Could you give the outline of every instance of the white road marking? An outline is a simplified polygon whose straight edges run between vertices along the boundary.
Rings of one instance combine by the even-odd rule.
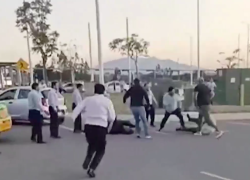
[[[250,123],[238,122],[227,122],[230,124],[239,125],[243,125],[250,126]]]
[[[218,175],[207,172],[202,171],[201,173],[200,171],[201,174],[211,177],[221,180],[232,180],[234,179],[229,179]]]

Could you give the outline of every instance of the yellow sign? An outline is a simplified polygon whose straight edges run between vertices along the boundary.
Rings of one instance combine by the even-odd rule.
[[[21,71],[27,71],[28,69],[29,64],[25,61],[22,59],[20,59],[17,63],[17,68]]]

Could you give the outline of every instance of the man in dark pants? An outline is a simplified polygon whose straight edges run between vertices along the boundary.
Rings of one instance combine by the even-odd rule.
[[[106,135],[111,129],[116,116],[113,104],[111,100],[104,96],[105,88],[102,84],[96,84],[94,88],[95,94],[94,96],[87,97],[82,101],[80,103],[74,110],[72,114],[73,121],[77,118],[80,113],[84,114],[85,120],[85,130],[84,128],[86,138],[88,143],[88,148],[86,157],[83,164],[83,169],[86,169],[88,174],[91,178],[95,177],[95,171],[102,159],[105,153],[106,141]]]
[[[41,96],[39,93],[39,87],[38,83],[33,83],[32,86],[32,90],[28,95],[29,114],[29,119],[32,125],[32,131],[31,140],[38,143],[38,144],[42,144],[46,142],[43,141],[42,129],[43,123],[43,118],[41,114],[42,110],[43,112],[43,107],[41,101]]]
[[[178,100],[176,96],[175,95],[174,89],[173,87],[169,87],[168,93],[165,94],[163,98],[163,105],[164,105],[166,110],[165,113],[164,117],[161,122],[159,131],[161,131],[164,127],[170,115],[175,115],[179,118],[181,126],[182,129],[186,129],[185,126],[184,120],[182,115],[181,110],[182,109],[178,108]]]
[[[48,96],[48,100],[50,116],[50,129],[51,137],[54,138],[62,138],[59,135],[59,126],[58,109],[58,104],[59,106],[58,97],[58,83],[56,82],[52,82],[52,88],[49,93]]]
[[[155,109],[154,104],[157,105],[158,105],[158,104],[152,91],[151,90],[151,85],[150,83],[146,83],[144,86],[146,91],[148,95],[149,100],[149,104],[147,105],[145,105],[146,116],[147,120],[148,120],[150,116],[150,120],[151,118],[150,125],[153,127],[155,127],[154,123],[155,119]]]
[[[76,88],[73,93],[72,96],[73,103],[72,104],[72,110],[74,110],[77,105],[82,101],[82,97],[81,94],[83,86],[80,82],[79,84],[76,85]],[[74,123],[74,133],[81,133],[82,131],[82,123],[81,114],[79,114]]]
[[[137,138],[141,138],[141,134],[140,121],[142,121],[144,129],[145,137],[145,138],[150,139],[151,139],[151,136],[149,135],[147,122],[145,108],[143,104],[145,99],[148,106],[149,104],[149,100],[148,95],[144,89],[140,84],[140,80],[136,78],[134,81],[134,85],[126,92],[123,98],[123,103],[126,103],[126,101],[130,96],[130,108],[134,117],[135,121],[136,130],[137,134]]]

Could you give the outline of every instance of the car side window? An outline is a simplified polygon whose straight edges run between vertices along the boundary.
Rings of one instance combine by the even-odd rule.
[[[15,89],[11,89],[13,90],[9,90],[0,95],[0,100],[12,100],[16,97],[15,96],[17,90]]]
[[[68,84],[64,87],[72,87],[74,85],[72,84]]]
[[[21,89],[19,90],[18,99],[27,99],[28,98],[28,94],[29,94],[31,90],[25,89]]]

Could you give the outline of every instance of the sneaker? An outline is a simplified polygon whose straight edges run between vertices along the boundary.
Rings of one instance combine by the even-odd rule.
[[[144,137],[147,139],[151,139],[152,137],[148,135]]]
[[[89,169],[87,172],[88,176],[91,178],[95,178],[96,175],[95,174],[94,170]]]
[[[224,131],[220,131],[218,132],[217,133],[216,137],[217,139],[221,138],[224,133]]]
[[[141,138],[140,134],[137,134],[136,138],[137,136],[137,138]]]
[[[193,134],[196,136],[202,136],[202,133],[201,132],[197,132]]]

